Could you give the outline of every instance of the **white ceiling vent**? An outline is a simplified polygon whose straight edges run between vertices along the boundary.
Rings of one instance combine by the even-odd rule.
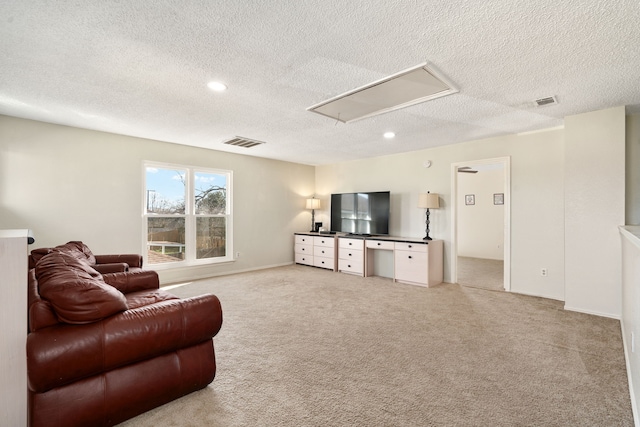
[[[556,98],[555,96],[551,96],[551,97],[542,98],[535,100],[535,103],[537,107],[555,105],[558,103]]]
[[[235,137],[225,141],[223,141],[224,144],[242,147],[245,148],[249,148],[262,144],[266,143],[264,142],[255,140],[238,136]]]
[[[332,118],[341,122],[346,123],[399,109],[458,92],[456,88],[441,75],[424,63],[418,66],[405,70],[310,107],[307,110]]]

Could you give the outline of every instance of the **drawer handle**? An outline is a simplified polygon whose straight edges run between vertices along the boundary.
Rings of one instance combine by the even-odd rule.
[[[350,242],[347,244],[352,245],[352,243]]]
[[[382,245],[380,244],[382,243],[377,243],[378,246]]]
[[[408,245],[409,248],[412,248],[412,245]]]
[[[348,265],[348,268],[351,268],[351,265]]]
[[[324,254],[325,252],[326,251],[322,250],[321,253]]]
[[[326,242],[323,240],[320,242],[324,244]]]
[[[326,262],[322,261],[320,262],[323,264]]]
[[[412,259],[412,256],[408,256],[408,259]]]
[[[350,254],[349,252],[348,256],[352,256],[351,252]]]

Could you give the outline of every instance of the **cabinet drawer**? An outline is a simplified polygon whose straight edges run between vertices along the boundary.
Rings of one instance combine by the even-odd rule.
[[[330,248],[334,248],[335,246],[335,238],[331,237],[319,237],[315,236],[313,240],[314,242],[314,246],[320,246]]]
[[[424,252],[424,253],[428,252],[428,245],[426,244],[414,243],[396,242],[395,245],[395,250],[405,251],[418,252]]]
[[[394,242],[388,241],[387,241],[366,240],[366,247],[369,248],[377,249],[392,250],[394,249]]]
[[[314,256],[314,260],[313,265],[317,267],[325,268],[333,270],[334,268],[334,259],[332,258],[326,257],[322,257]]]
[[[314,237],[313,236],[303,235],[295,235],[295,243],[298,244],[304,244],[313,245],[314,240],[313,242]]]
[[[364,248],[364,240],[359,239],[341,238],[339,240],[339,247],[341,248],[356,249],[363,250]]]
[[[296,253],[305,254],[309,256],[313,256],[313,246],[310,244],[296,244],[294,248],[294,252]]]
[[[360,259],[353,259],[355,260],[347,259],[339,259],[339,270],[341,271],[359,274],[362,274],[364,270],[363,267],[363,261],[360,257]]]
[[[309,265],[313,265],[313,256],[304,254],[296,253],[295,256],[295,263]]]
[[[363,260],[363,251],[361,250],[354,250],[346,248],[340,248],[339,253],[339,257],[340,259],[351,260]]]
[[[334,256],[334,248],[331,248],[319,246],[315,246],[313,252],[314,256],[325,257],[329,257],[333,258]]]

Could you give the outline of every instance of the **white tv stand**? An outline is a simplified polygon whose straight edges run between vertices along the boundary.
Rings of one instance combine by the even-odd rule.
[[[335,243],[328,246],[333,248],[333,263],[325,262],[325,268],[331,263],[335,271],[367,277],[374,275],[375,265],[374,251],[393,251],[393,281],[427,287],[443,283],[443,240],[426,241],[421,239],[389,236],[361,236],[347,235],[342,233],[333,235],[310,232],[304,233],[295,233],[295,249],[296,263],[320,266],[314,262],[313,249],[300,243],[320,237],[326,242],[330,238]],[[326,246],[321,255],[326,262],[331,254],[326,252]]]

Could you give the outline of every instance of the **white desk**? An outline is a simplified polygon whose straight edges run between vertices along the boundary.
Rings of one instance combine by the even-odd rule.
[[[397,282],[429,287],[442,283],[443,279],[443,240],[437,240],[426,241],[412,238],[390,237],[366,237],[365,242],[365,276],[374,275],[375,267],[375,251],[393,251],[393,280]]]

